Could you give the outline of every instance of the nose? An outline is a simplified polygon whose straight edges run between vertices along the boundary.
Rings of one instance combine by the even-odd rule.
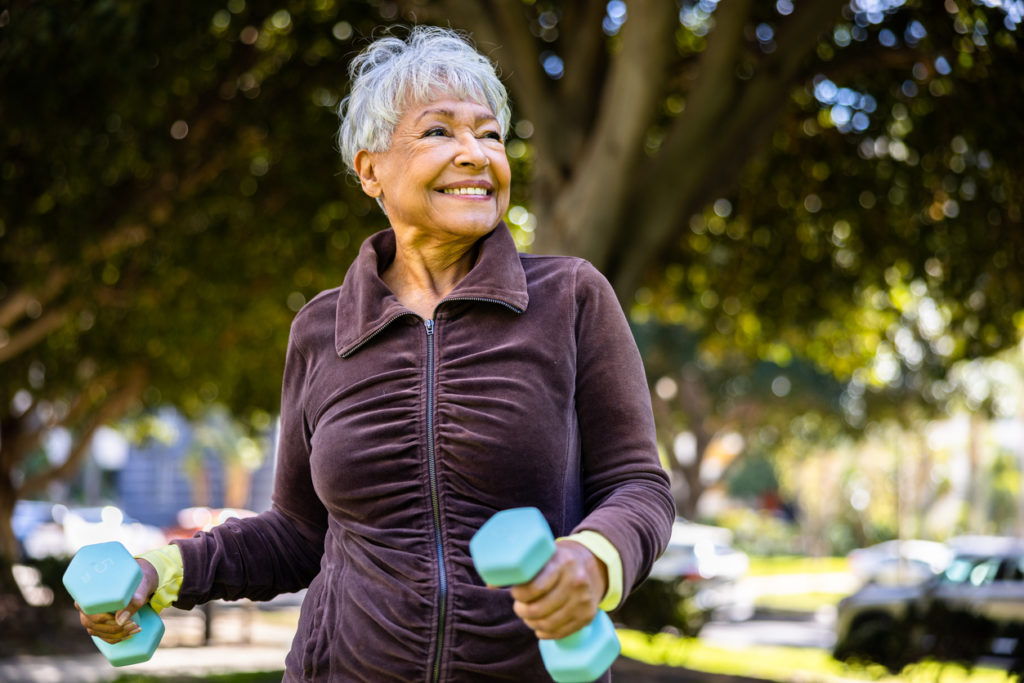
[[[454,162],[457,166],[461,166],[478,168],[487,166],[490,162],[481,140],[471,133],[465,132],[457,137],[459,145]]]

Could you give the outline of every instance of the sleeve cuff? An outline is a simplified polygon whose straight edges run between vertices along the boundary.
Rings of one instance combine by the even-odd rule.
[[[597,531],[584,530],[566,537],[564,539],[574,541],[582,545],[592,552],[597,558],[605,564],[608,576],[608,589],[598,608],[608,612],[619,606],[623,592],[623,574],[621,558],[615,546]]]
[[[150,601],[152,608],[158,613],[176,601],[183,581],[183,562],[180,551],[177,545],[171,544],[142,554],[137,557],[146,560],[152,564],[158,573],[158,587]]]

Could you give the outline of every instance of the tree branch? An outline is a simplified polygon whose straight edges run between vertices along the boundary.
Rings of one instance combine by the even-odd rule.
[[[552,224],[546,227],[547,234],[560,231],[571,252],[589,259],[599,268],[603,268],[611,251],[629,193],[629,188],[622,179],[630,177],[643,152],[643,144],[649,122],[653,118],[664,81],[675,15],[672,5],[661,0],[637,0],[631,4],[632,11],[622,30],[621,49],[612,59],[606,85],[602,93],[594,129],[574,166],[582,170],[559,195],[552,213]],[[543,241],[538,246],[543,252],[551,243]]]
[[[690,213],[712,199],[715,192],[732,181],[754,149],[760,149],[775,125],[788,95],[788,88],[798,76],[798,69],[819,39],[821,34],[837,17],[844,0],[824,0],[812,3],[801,3],[779,30],[777,51],[763,60],[751,81],[738,94],[730,83],[735,84],[734,64],[728,61],[736,58],[744,41],[743,28],[749,21],[749,3],[745,0],[732,3],[723,1],[715,15],[719,22],[710,36],[699,79],[683,113],[676,122],[643,186],[646,191],[642,219],[649,228],[632,242],[618,265],[614,282],[621,299],[628,301],[642,277],[644,267],[656,260],[655,256],[671,240]],[[715,81],[721,92],[714,90]]]
[[[25,288],[18,289],[0,304],[0,328],[9,328],[28,315],[29,308],[34,302],[44,307],[63,293],[73,280],[73,275],[82,268],[52,267],[43,285],[36,291],[32,292]],[[143,225],[129,225],[114,230],[97,243],[86,248],[83,253],[82,265],[87,268],[100,261],[109,258],[125,249],[136,247],[145,242],[150,236],[149,230]],[[9,350],[14,343],[10,343],[0,349],[0,363],[16,354]],[[33,343],[37,342],[43,337],[36,337]]]
[[[66,460],[61,464],[26,479],[18,491],[18,498],[22,498],[42,490],[51,482],[65,478],[77,470],[91,443],[93,436],[98,428],[114,421],[126,413],[139,398],[145,388],[148,378],[146,371],[140,366],[134,366],[127,374],[119,389],[107,397],[95,411],[73,445]]]
[[[602,20],[606,11],[604,4],[600,2],[567,3],[562,21],[560,43],[563,52],[564,76],[558,81],[559,101],[563,104],[560,122],[560,136],[566,140],[566,149],[570,157],[575,157],[582,146],[600,109],[601,83],[605,82],[608,60],[607,39],[602,28]]]
[[[64,306],[56,309],[49,310],[31,323],[24,326],[13,334],[5,345],[0,346],[0,365],[37,344],[66,323],[73,309],[69,306]]]
[[[720,145],[720,122],[734,99],[736,91],[735,66],[744,42],[744,29],[749,20],[751,0],[723,0],[714,14],[716,23],[707,40],[707,46],[701,57],[697,80],[686,101],[686,108],[674,123],[661,148],[634,186],[632,194],[643,197],[641,223],[647,228],[629,239],[629,249],[614,266],[613,284],[624,303],[630,300],[644,268],[678,228],[680,214],[689,209],[693,202],[697,187],[710,164],[714,163],[716,155],[708,150],[709,146]]]
[[[801,77],[800,67],[817,44],[823,31],[833,24],[838,16],[844,0],[822,0],[818,2],[802,4],[780,28],[778,39],[779,47],[775,52],[765,56],[739,101],[730,110],[721,123],[718,150],[713,156],[716,163],[703,174],[703,182],[698,187],[698,195],[706,201],[712,198],[731,184],[746,162],[766,145],[787,104],[789,87]]]
[[[25,316],[30,305],[34,302],[44,306],[62,291],[70,279],[70,270],[66,268],[52,268],[49,273],[44,283],[36,293],[31,294],[22,289],[15,292],[0,305],[0,328],[9,327]]]

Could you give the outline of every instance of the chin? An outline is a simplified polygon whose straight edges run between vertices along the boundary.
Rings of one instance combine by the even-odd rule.
[[[500,222],[500,218],[490,217],[486,219],[476,220],[456,220],[452,221],[445,226],[449,232],[460,235],[481,237],[486,235],[492,231]]]

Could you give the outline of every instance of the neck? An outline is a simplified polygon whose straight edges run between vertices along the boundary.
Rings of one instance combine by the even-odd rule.
[[[396,251],[394,260],[382,274],[382,278],[402,304],[425,319],[431,318],[438,303],[452,291],[473,266],[476,258],[476,239],[444,244],[417,244],[403,240],[396,232]]]

